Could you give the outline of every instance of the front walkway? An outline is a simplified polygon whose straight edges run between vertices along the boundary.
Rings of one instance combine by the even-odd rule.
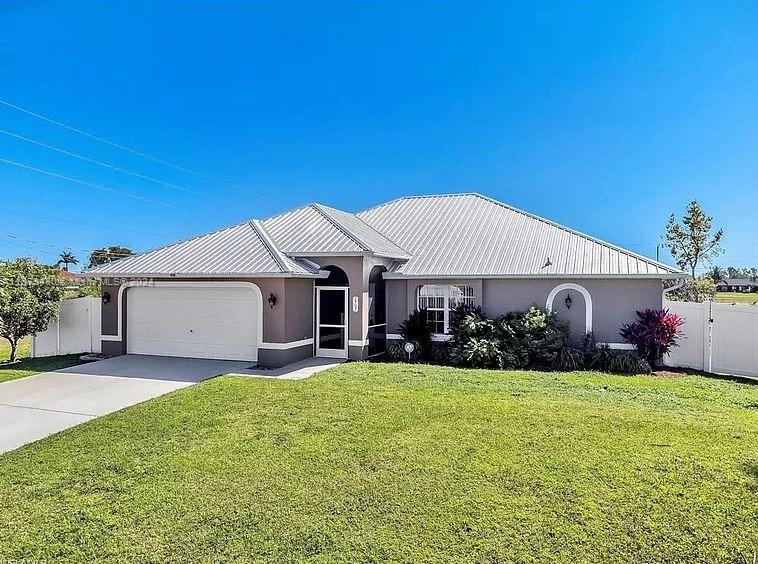
[[[241,370],[249,366],[250,362],[224,361],[135,355],[127,355],[26,377],[0,384],[0,453],[14,449],[52,434],[95,418],[193,384],[218,375]]]
[[[252,369],[238,370],[228,375],[233,376],[238,376],[296,380],[301,380],[344,363],[345,359],[339,359],[319,358],[313,357],[275,369]]]

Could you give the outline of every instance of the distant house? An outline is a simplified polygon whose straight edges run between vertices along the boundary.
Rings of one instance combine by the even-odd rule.
[[[88,279],[82,275],[77,273],[73,273],[65,270],[59,270],[59,275],[66,283],[66,287],[76,287],[85,285],[88,283]]]
[[[754,292],[758,291],[758,281],[752,280],[748,278],[731,278],[719,281],[716,285],[716,290],[719,292]]]

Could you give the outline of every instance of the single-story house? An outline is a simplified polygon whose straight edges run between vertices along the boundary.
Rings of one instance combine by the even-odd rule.
[[[751,292],[758,291],[758,282],[747,278],[728,278],[728,279],[720,281],[716,283],[716,290],[720,292]]]
[[[249,360],[274,367],[311,356],[365,359],[384,350],[387,339],[399,339],[398,327],[415,308],[428,308],[438,340],[447,338],[450,310],[460,304],[480,305],[488,314],[496,315],[537,305],[555,310],[569,321],[575,339],[591,331],[598,341],[620,347],[619,327],[633,319],[637,309],[662,307],[663,280],[684,277],[681,271],[476,193],[430,196],[405,197],[353,214],[315,203],[262,220],[255,220],[90,269],[86,276],[103,278],[102,352]]]

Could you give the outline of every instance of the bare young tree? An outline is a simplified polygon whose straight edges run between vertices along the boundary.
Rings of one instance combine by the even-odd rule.
[[[693,200],[687,207],[686,212],[681,223],[677,222],[674,214],[670,215],[663,238],[664,244],[669,250],[673,258],[682,270],[689,270],[694,278],[697,267],[704,262],[709,262],[724,251],[720,244],[723,236],[723,229],[719,229],[711,236],[712,217],[707,216],[697,201]]]

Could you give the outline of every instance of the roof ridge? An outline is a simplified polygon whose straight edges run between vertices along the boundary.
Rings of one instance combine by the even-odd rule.
[[[369,245],[364,242],[354,234],[337,219],[324,209],[329,207],[315,202],[309,205],[316,210],[346,236],[351,239],[366,252],[373,252]],[[342,210],[336,210],[339,211],[343,211],[343,213],[349,213]],[[333,210],[337,208],[329,208]]]
[[[379,204],[372,206],[361,211],[354,215],[360,219],[359,215],[384,206],[403,200],[446,197],[457,197],[471,195],[481,195],[475,192],[458,192],[454,193],[426,194],[400,196]]]
[[[357,220],[363,225],[392,244],[405,253],[409,258],[412,254],[396,242],[361,218],[355,213],[349,212],[321,204],[316,204],[322,208],[330,209],[349,214]],[[367,248],[368,251],[374,251],[370,248]],[[365,246],[368,247],[367,243]]]
[[[259,220],[253,219],[247,223],[259,237],[271,255],[274,260],[279,266],[283,272],[292,272],[292,269],[288,267],[285,256],[281,252],[274,243]]]
[[[551,220],[500,201],[488,196],[476,192],[472,192],[466,195],[472,195],[501,206],[505,208],[542,222],[557,228],[590,240],[598,244],[610,247],[617,251],[669,270],[673,273],[680,272],[669,265],[629,250],[609,242],[577,230],[563,225]]]

